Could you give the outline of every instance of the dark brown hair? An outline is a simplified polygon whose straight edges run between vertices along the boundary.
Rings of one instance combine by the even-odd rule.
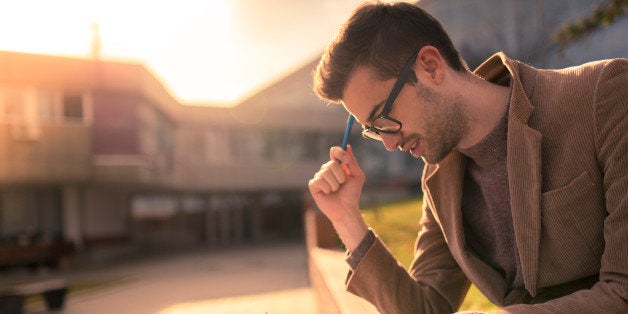
[[[449,66],[455,70],[461,72],[467,71],[467,67],[440,23],[417,5],[402,2],[396,3],[387,3],[375,2],[364,4],[357,8],[342,28],[337,36],[325,50],[313,75],[314,83],[314,90],[320,98],[332,102],[340,102],[350,74],[357,66],[370,66],[380,80],[396,77],[407,60],[411,55],[425,46],[429,45],[437,48]],[[415,74],[411,73],[409,80],[412,84],[417,82]]]

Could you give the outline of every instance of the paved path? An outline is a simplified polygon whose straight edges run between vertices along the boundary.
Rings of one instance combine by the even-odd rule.
[[[69,275],[68,279],[74,283],[105,283],[98,288],[85,292],[78,292],[70,295],[62,312],[68,314],[131,313],[135,314],[152,313],[166,314],[223,313],[317,313],[318,308],[308,280],[305,246],[300,244],[277,244],[260,247],[248,247],[236,249],[205,250],[139,259],[96,270],[79,272]],[[46,313],[41,304],[36,304],[27,308],[27,313]]]

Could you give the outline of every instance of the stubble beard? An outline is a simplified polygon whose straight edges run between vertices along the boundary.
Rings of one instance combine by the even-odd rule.
[[[438,94],[419,83],[417,89],[417,95],[425,101],[423,117],[418,118],[422,120],[424,127],[424,132],[423,136],[419,136],[425,148],[423,157],[428,163],[435,164],[441,162],[458,144],[463,137],[468,134],[468,120],[462,110],[463,105],[462,98],[458,93],[448,96]]]

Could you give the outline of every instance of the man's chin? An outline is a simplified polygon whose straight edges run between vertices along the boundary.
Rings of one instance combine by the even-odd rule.
[[[428,151],[418,156],[422,157],[424,161],[430,164],[437,164],[447,157],[451,151],[441,151],[437,153],[436,153]]]
[[[415,147],[411,148],[408,152],[415,158],[421,158],[424,154],[422,153],[420,144],[416,144]]]

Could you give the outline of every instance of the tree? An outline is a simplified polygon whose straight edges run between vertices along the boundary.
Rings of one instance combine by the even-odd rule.
[[[572,42],[601,27],[605,27],[610,25],[628,12],[628,0],[606,0],[592,6],[592,12],[586,17],[570,22],[562,24],[552,35],[552,39],[563,47]]]

